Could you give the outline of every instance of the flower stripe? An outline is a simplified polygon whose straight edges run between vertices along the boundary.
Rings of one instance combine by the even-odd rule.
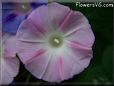
[[[30,19],[29,19],[33,25],[37,28],[37,30],[43,34],[44,36],[46,32],[47,32],[44,28],[39,25],[37,23],[37,25]],[[38,25],[38,27],[36,26]]]
[[[84,45],[78,42],[74,41],[69,41],[70,46],[73,48],[82,49],[87,50],[91,50],[92,48]]]
[[[31,58],[26,61],[25,64],[27,64],[31,62],[32,60],[32,59],[40,57],[40,55],[44,54],[46,52],[42,49],[39,49],[39,50],[35,52],[31,57],[30,55]]]
[[[64,80],[64,71],[62,70],[64,70],[62,57],[59,57],[58,60],[57,64],[58,62],[58,64],[60,76],[61,80]]]
[[[59,27],[60,30],[62,30],[65,24],[69,19],[73,12],[74,11],[70,11],[63,21],[62,22]]]

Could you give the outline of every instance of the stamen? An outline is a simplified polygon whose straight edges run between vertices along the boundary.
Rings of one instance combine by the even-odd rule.
[[[31,5],[28,3],[20,3],[16,5],[17,10],[16,8],[16,10],[20,11],[18,12],[26,13],[30,11],[31,9]]]
[[[58,44],[61,42],[56,38],[55,37],[54,42],[56,42]]]
[[[24,9],[26,9],[28,8],[24,5],[20,6]]]
[[[62,37],[58,35],[54,35],[56,34],[52,35],[51,35],[49,39],[49,44],[53,47],[60,47],[62,45],[63,41]]]

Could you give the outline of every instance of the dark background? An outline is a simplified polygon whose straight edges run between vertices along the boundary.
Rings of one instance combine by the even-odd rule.
[[[100,7],[76,7],[75,3],[60,3],[67,6],[68,6],[73,10],[77,10],[81,12],[87,17],[89,21],[95,36],[95,42],[93,48],[93,59],[92,59],[90,64],[88,68],[84,71],[78,75],[74,76],[74,78],[64,81],[58,84],[56,83],[49,83],[42,80],[39,80],[37,79],[28,72],[24,67],[22,63],[21,64],[20,72],[19,73],[16,77],[13,83],[11,83],[11,85],[19,84],[28,84],[47,85],[53,85],[70,84],[104,84],[112,84],[113,82],[113,48],[113,8],[109,7],[110,8]]]

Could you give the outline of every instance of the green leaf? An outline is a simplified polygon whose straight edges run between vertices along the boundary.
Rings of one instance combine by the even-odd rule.
[[[102,58],[102,65],[105,71],[104,71],[109,79],[111,80],[109,81],[113,81],[113,46],[108,46],[104,52],[104,54]]]

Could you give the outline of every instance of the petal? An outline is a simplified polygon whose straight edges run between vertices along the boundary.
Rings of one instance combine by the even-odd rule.
[[[14,80],[13,79],[9,74],[10,73],[5,72],[7,71],[2,69],[3,71],[3,75],[0,70],[0,85],[5,85],[10,83]],[[0,69],[1,71],[1,67]]]
[[[49,16],[50,14],[49,18],[51,23],[53,27],[54,28],[58,29],[62,23],[63,21],[69,13],[70,12],[70,8],[60,4],[56,3],[51,3],[53,4],[48,4]]]
[[[16,17],[15,17],[11,20],[4,23],[3,24],[3,30],[4,32],[8,32],[14,34],[16,33],[20,24],[25,18],[27,16],[21,15]]]
[[[77,65],[78,64],[83,68],[89,67],[88,66],[90,62],[90,60],[91,60],[93,55],[91,54],[93,54],[92,51],[93,50],[88,50],[78,49],[70,46],[66,46],[68,47],[68,49],[63,51],[69,55],[67,56],[72,58],[70,59],[74,59],[72,60],[76,61]]]
[[[59,28],[59,26],[64,18],[65,18],[68,13],[69,13],[70,9],[69,8],[62,5],[55,3],[50,4],[45,6],[42,6],[37,9],[30,14],[28,18],[29,19],[31,19],[33,23],[37,25],[37,27],[38,27],[45,31],[45,30],[49,32],[51,31],[49,30],[53,30]],[[38,19],[36,19],[37,16]]]
[[[4,34],[3,35],[3,49],[2,47],[3,51],[2,52],[4,53],[1,58],[0,61],[1,59],[0,68],[0,77],[1,75],[0,82],[1,80],[0,84],[8,84],[12,82],[14,77],[18,74],[19,68],[19,61],[16,57],[15,44],[16,42],[15,37],[16,36],[12,35],[6,33]],[[7,49],[7,53],[6,51]]]
[[[50,82],[60,82],[61,80],[60,74],[59,73],[59,69],[58,65],[59,65],[57,61],[56,55],[52,54],[52,56],[48,64],[43,77],[41,78],[44,80]]]
[[[52,82],[57,82],[61,80],[59,74],[59,70],[57,70],[58,68],[57,69],[58,65],[56,61],[56,58],[54,58],[53,54],[51,54],[47,52],[48,53],[45,53],[33,60],[30,61],[32,62],[27,63],[25,66],[27,69],[28,70],[36,77],[39,79],[41,79]]]
[[[32,0],[33,2],[40,3],[48,3],[48,0]]]
[[[91,59],[91,56],[87,55],[89,54],[91,55],[92,53],[91,52],[87,52],[87,54],[83,54],[83,53],[79,51],[80,52],[72,52],[70,48],[66,47],[63,47],[61,51],[62,52],[57,52],[53,53],[53,55],[46,71],[44,75],[43,80],[45,80],[51,82],[59,82],[65,80],[66,80],[73,77],[74,75],[78,74],[84,70],[89,64]],[[59,49],[58,51],[60,51]],[[82,54],[84,55],[81,55]]]
[[[21,60],[24,64],[33,58],[37,58],[35,57],[39,56],[39,54],[45,52],[45,48],[42,47],[45,45],[34,43],[28,43],[19,41],[15,44],[17,45],[16,50],[18,54],[18,56],[19,56]]]
[[[17,34],[17,40],[19,40],[29,42],[42,42],[43,38],[43,36],[40,32],[38,28],[34,26],[32,22],[29,20],[27,19],[23,21],[20,26]]]
[[[19,60],[15,57],[16,58],[3,59],[2,62],[3,60],[1,71],[2,69],[7,71],[11,77],[15,77],[18,73],[19,67]],[[2,73],[4,73],[3,71]]]
[[[78,43],[78,44],[86,47],[91,48],[93,44],[95,39],[94,36],[94,35],[89,24],[87,25],[86,26],[81,28],[75,32],[74,32],[68,36],[67,35],[67,40],[70,42],[74,41],[72,42],[77,43]]]
[[[16,9],[14,7],[14,3],[4,3],[3,1],[2,5],[2,9],[5,10],[10,9],[11,10]]]
[[[49,24],[49,15],[48,8],[44,5],[45,6],[41,6],[32,12],[28,17],[29,21],[30,19],[31,21],[38,29],[42,34],[46,33],[48,27],[50,27]]]
[[[64,80],[66,80],[73,77],[75,74],[78,74],[84,70],[84,67],[80,65],[83,64],[79,62],[79,64],[77,59],[77,62],[74,58],[73,60],[74,57],[73,57],[66,53],[69,53],[67,52],[62,52],[61,54],[59,53],[53,55],[51,59],[49,64],[48,65],[47,70],[45,70],[45,73],[43,77],[43,80],[51,82],[60,82]]]
[[[69,35],[74,32],[78,30],[79,29],[84,28],[87,24],[88,26],[88,21],[86,17],[81,13],[77,11],[73,11],[71,10],[64,20],[63,19],[62,23],[60,27],[60,31],[64,32],[66,34],[64,35]]]
[[[0,74],[1,78],[0,79],[1,82],[0,83],[3,84],[8,84],[12,82],[14,77],[18,74],[19,68],[19,61],[16,57],[14,58],[5,59],[3,58],[2,62],[1,60],[1,65],[0,72],[1,70]]]
[[[46,81],[53,82],[60,82],[64,80],[66,80],[73,77],[76,74],[78,74],[84,70],[84,68],[86,68],[87,67],[89,63],[91,58],[87,57],[84,58],[84,59],[80,56],[82,56],[81,53],[79,57],[78,54],[76,57],[75,53],[68,53],[71,52],[70,49],[63,47],[65,48],[60,51],[61,50],[57,50],[61,52],[54,52],[54,51],[49,53],[45,53],[41,55],[40,56],[30,60],[30,62],[26,63],[25,66],[27,69],[28,70],[36,77],[39,79],[42,79]]]
[[[11,57],[9,56],[14,57],[16,56],[16,37],[13,35],[12,35],[5,33],[3,36],[3,47],[6,52],[5,53],[7,52],[7,57]]]
[[[33,0],[33,2],[31,2],[31,5],[33,9],[34,9],[40,6],[45,5],[48,3],[48,0]]]
[[[25,64],[26,69],[30,71],[34,76],[40,79],[42,79],[47,68],[49,63],[50,63],[50,59],[53,57],[49,56],[49,54],[48,53],[44,53],[38,56],[36,56],[36,58],[30,60],[32,61],[29,61],[29,62]],[[36,69],[36,67],[37,67],[37,68]]]
[[[12,10],[8,9],[7,10],[3,10],[2,13],[2,22],[4,23],[8,21],[9,21],[17,16]]]

